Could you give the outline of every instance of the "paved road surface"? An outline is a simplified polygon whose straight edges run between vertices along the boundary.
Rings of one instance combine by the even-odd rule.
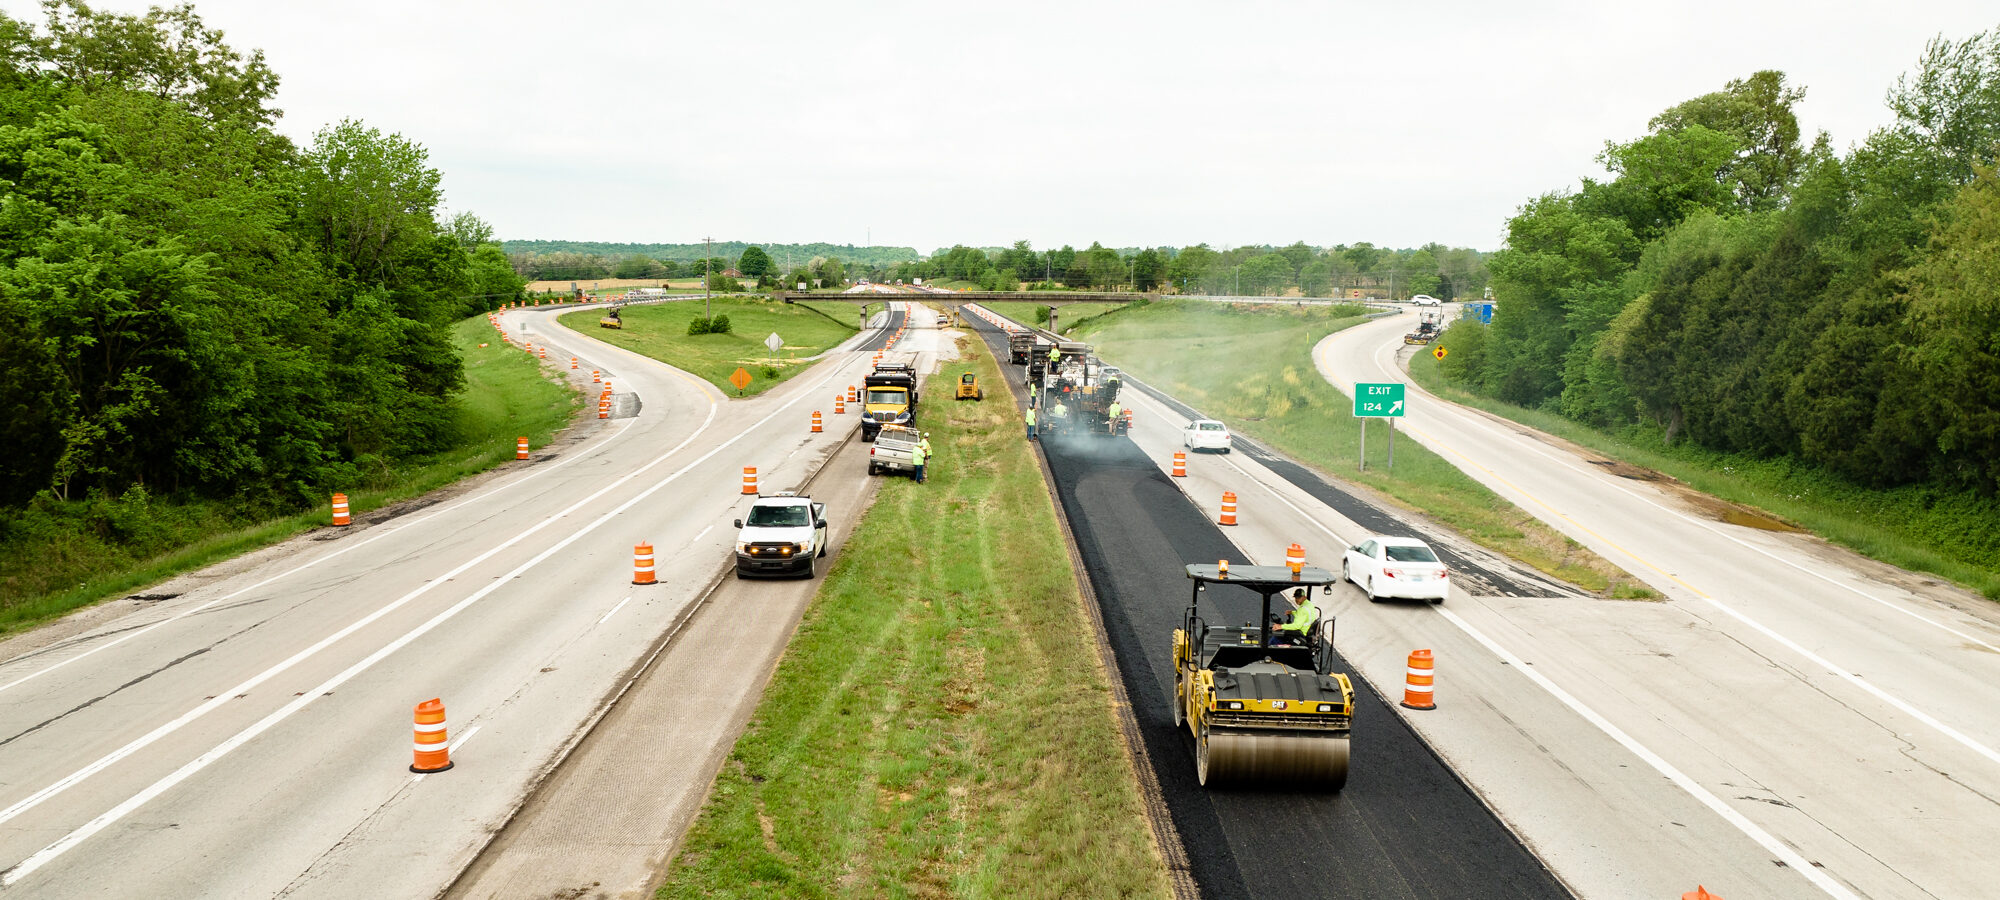
[[[1247,556],[1132,440],[1077,436],[1041,444],[1103,614],[1118,665],[1147,743],[1146,749],[1203,896],[1222,898],[1294,896],[1550,898],[1568,893],[1364,681],[1357,684],[1356,732],[1348,786],[1338,794],[1298,794],[1277,790],[1207,790],[1196,783],[1192,746],[1184,730],[1172,727],[1168,699],[1172,677],[1161,663],[1190,596],[1183,563]],[[1255,597],[1210,593],[1229,613],[1211,619],[1250,621],[1256,617]],[[984,330],[997,352],[1005,352],[1004,341]]]
[[[551,362],[574,355],[614,380],[624,418],[587,422],[580,435],[430,507],[382,522],[315,534],[186,583],[199,585],[121,616],[97,615],[0,644],[0,894],[61,897],[431,897],[457,874],[710,577],[727,552],[743,466],[756,465],[767,490],[790,486],[842,440],[851,420],[809,435],[809,412],[829,409],[834,389],[858,380],[868,354],[847,351],[760,397],[730,402],[697,378],[554,326],[555,311],[521,309],[503,317],[515,339],[549,344]],[[430,696],[445,699],[457,768],[421,778],[409,773],[411,707]],[[660,558],[658,587],[631,586],[633,544],[650,540]]]

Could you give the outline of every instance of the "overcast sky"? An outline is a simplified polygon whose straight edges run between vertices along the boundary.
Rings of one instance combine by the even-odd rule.
[[[899,244],[928,252],[951,243],[1110,246],[1273,243],[1500,246],[1506,219],[1523,200],[1600,171],[1593,161],[1606,139],[1629,140],[1661,109],[1767,67],[1809,90],[1799,112],[1807,136],[1824,128],[1843,150],[1889,120],[1882,95],[1936,34],[1958,39],[2000,25],[2000,4],[1981,2],[1703,2],[1152,3],[728,2],[684,3],[196,0],[197,12],[239,49],[262,48],[281,78],[279,128],[303,142],[324,125],[349,116],[422,143],[443,175],[450,208],[478,213],[503,237],[646,242],[717,240]],[[15,18],[39,18],[31,0],[0,0]],[[141,12],[148,3],[100,0],[96,7]]]

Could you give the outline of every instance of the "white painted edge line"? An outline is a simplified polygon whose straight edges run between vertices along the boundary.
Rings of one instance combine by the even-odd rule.
[[[458,751],[471,737],[479,731],[481,726],[474,725],[461,734],[458,738],[447,745],[447,754]],[[430,773],[419,773],[412,776],[412,783],[422,782]]]
[[[610,619],[628,603],[631,597],[628,595],[622,599],[598,620],[596,624],[600,626],[604,624]]]
[[[298,566],[179,612],[169,617],[59,661],[0,686],[1,693],[98,653],[147,634],[159,628],[317,566],[405,530],[427,524],[436,519],[470,505],[517,490],[524,483],[593,455],[624,435],[638,419],[628,418],[618,430],[578,453],[544,467],[539,467],[520,478],[512,479],[460,501],[440,507],[430,512],[341,547]]]
[[[1556,699],[1722,818],[1759,845],[1798,872],[1830,896],[1847,900],[1859,900],[1858,896],[1788,846],[1725,803],[1721,799],[1625,732],[1449,609],[1433,607],[1438,614]],[[1275,487],[1237,465],[1234,460],[1224,459],[1224,463],[1345,547],[1348,541],[1313,514],[1294,503]],[[1165,407],[1148,394],[1144,402]]]
[[[511,571],[388,644],[116,806],[0,874],[0,886],[10,886],[295,713],[495,591],[749,435],[803,399],[803,394],[781,405],[755,423],[539,553]],[[431,582],[265,672],[140,739],[0,813],[0,824],[154,741],[283,670],[442,582],[443,578]],[[661,462],[704,432],[712,422],[717,405],[712,404],[704,424],[674,449],[468,563],[465,569],[548,525]]]
[[[1947,724],[1911,703],[1868,682],[1859,675],[1825,657],[1705,592],[1676,578],[1677,582],[1707,604],[1840,679],[1926,725],[1991,762],[2000,764],[2000,751]],[[1897,607],[1879,598],[1793,565],[1799,569],[1892,609]],[[1649,505],[1685,519],[1685,515],[1661,506],[1620,486],[1613,487]],[[1782,562],[1786,561],[1748,544],[1731,535],[1716,532],[1719,536]],[[1623,555],[1646,567],[1661,571],[1658,566],[1627,551],[1621,551]],[[1450,452],[1465,459],[1465,453],[1438,442]],[[1909,613],[1927,624],[1938,624]],[[1413,434],[1423,433],[1411,427]]]

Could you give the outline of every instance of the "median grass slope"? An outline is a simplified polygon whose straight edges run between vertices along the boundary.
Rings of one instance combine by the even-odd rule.
[[[1866,489],[1794,460],[1709,452],[1684,441],[1669,446],[1657,428],[1632,427],[1616,433],[1601,431],[1554,413],[1524,408],[1470,393],[1449,383],[1435,359],[1419,353],[1408,367],[1413,380],[1440,397],[1498,415],[1570,441],[1617,460],[1661,472],[1707,494],[1762,511],[1864,555],[1898,567],[1942,575],[2000,601],[2000,502],[1924,484],[1885,490]]]
[[[674,863],[660,897],[1001,897],[1170,896],[1110,707],[1109,692],[1047,489],[1007,403],[944,400],[926,406],[924,420],[936,450],[927,485],[889,478],[810,607],[754,717],[716,779],[712,794]],[[973,370],[996,385],[1002,375],[976,342],[963,342],[976,357],[950,365],[929,381],[928,396],[948,399],[958,375]]]
[[[1653,595],[1622,570],[1527,514],[1412,440],[1398,441],[1393,475],[1387,469],[1387,431],[1379,422],[1370,427],[1368,470],[1359,470],[1360,430],[1348,396],[1319,377],[1310,350],[1324,335],[1365,321],[1366,307],[1302,307],[1169,300],[1134,308],[1080,327],[1075,335],[1094,344],[1100,356],[1199,409],[1317,469],[1366,486],[1461,533],[1476,542],[1584,588],[1623,597],[1644,597]]]
[[[37,502],[0,527],[0,633],[17,631],[65,612],[254,550],[328,523],[330,515],[322,504],[296,512],[248,509],[233,501],[155,497],[135,488],[116,498],[95,498],[67,503]],[[458,445],[452,450],[405,460],[375,460],[363,469],[361,483],[336,487],[349,495],[352,512],[358,514],[416,496],[514,459],[516,437],[529,436],[532,446],[542,446],[580,410],[581,397],[525,353],[503,343],[481,315],[455,325],[452,340],[463,355],[466,389],[452,405]]]
[[[688,335],[689,322],[706,314],[704,300],[693,298],[663,303],[625,306],[622,310],[623,329],[600,328],[597,321],[606,313],[594,309],[565,314],[559,320],[567,327],[667,363],[705,379],[733,397],[739,393],[728,377],[740,367],[753,377],[743,396],[758,394],[806,369],[810,358],[854,335],[858,329],[815,311],[766,299],[718,298],[711,301],[715,316],[729,316],[732,332],[724,334]],[[763,342],[775,332],[784,343],[775,359]]]

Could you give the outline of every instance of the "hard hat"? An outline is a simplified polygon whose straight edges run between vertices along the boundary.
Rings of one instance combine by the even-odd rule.
[[[1292,593],[1293,598],[1296,600],[1301,600],[1307,597],[1308,593],[1307,589],[1303,588],[1296,588]]]

